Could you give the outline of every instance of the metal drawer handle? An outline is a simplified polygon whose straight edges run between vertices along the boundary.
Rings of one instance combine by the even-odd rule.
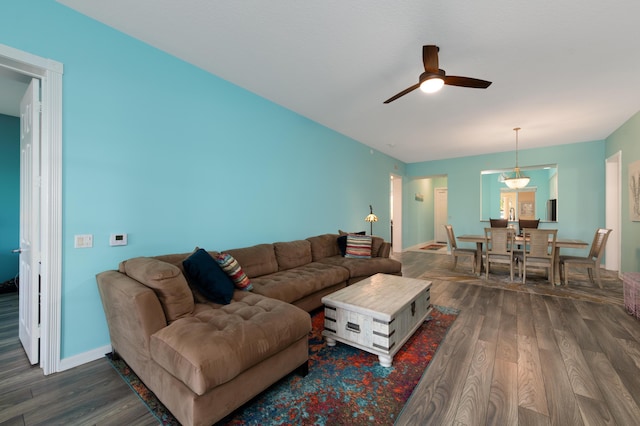
[[[360,333],[361,330],[359,325],[351,322],[347,322],[346,327],[347,330],[350,331],[357,333]]]

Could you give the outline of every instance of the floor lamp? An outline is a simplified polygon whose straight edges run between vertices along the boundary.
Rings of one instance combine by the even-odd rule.
[[[370,223],[370,235],[374,235],[372,234],[372,230],[373,222],[377,222],[378,221],[378,217],[374,214],[373,215],[372,207],[370,204],[370,214],[366,216],[365,221]]]

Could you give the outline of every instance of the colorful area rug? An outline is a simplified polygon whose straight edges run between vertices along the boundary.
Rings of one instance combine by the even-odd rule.
[[[312,315],[312,329],[309,342],[309,374],[304,377],[294,374],[290,374],[223,420],[217,425],[286,425],[385,424],[392,425],[435,354],[442,340],[458,315],[458,311],[450,308],[435,306],[430,316],[394,357],[393,366],[389,368],[381,367],[376,356],[340,343],[333,347],[327,346],[321,334],[324,321],[324,313],[320,310]],[[122,360],[114,360],[107,356],[112,365],[137,394],[163,426],[180,424],[146,387]]]

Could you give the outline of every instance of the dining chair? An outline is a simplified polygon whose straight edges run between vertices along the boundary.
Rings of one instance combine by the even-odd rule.
[[[568,280],[567,265],[570,264],[587,268],[588,273],[591,283],[594,283],[594,272],[599,287],[602,288],[600,273],[600,269],[601,261],[605,248],[608,237],[612,230],[610,229],[599,228],[596,232],[591,246],[589,254],[587,257],[574,256],[559,256],[560,270],[561,279],[565,285],[568,285]]]
[[[540,219],[534,219],[536,220],[528,219],[519,219],[519,230],[518,235],[522,235],[523,231],[525,228],[532,229],[537,229],[539,226]]]
[[[475,249],[459,248],[458,249],[452,225],[445,225],[451,253],[453,260],[453,265],[452,270],[455,270],[457,263],[458,257],[463,256],[467,256],[472,258],[472,273],[475,273],[477,260],[477,252]]]
[[[556,249],[557,229],[533,229],[523,228],[524,246],[522,253],[523,283],[526,283],[526,276],[528,267],[539,268],[543,268],[548,269],[548,278],[550,283],[554,286],[555,253]]]
[[[490,226],[493,228],[506,228],[508,225],[508,220],[506,219],[491,219],[490,217]]]
[[[492,263],[508,264],[510,269],[510,278],[513,282],[514,252],[515,245],[514,242],[514,231],[509,228],[484,228],[485,238],[485,253],[484,257],[486,278],[488,279],[489,275],[490,265]]]

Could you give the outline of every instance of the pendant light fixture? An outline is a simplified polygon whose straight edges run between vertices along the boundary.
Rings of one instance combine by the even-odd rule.
[[[518,133],[521,128],[517,127],[513,129],[516,133],[516,165],[514,169],[514,177],[504,177],[504,183],[511,189],[520,189],[525,187],[529,182],[531,178],[521,175],[519,166],[518,165]]]

